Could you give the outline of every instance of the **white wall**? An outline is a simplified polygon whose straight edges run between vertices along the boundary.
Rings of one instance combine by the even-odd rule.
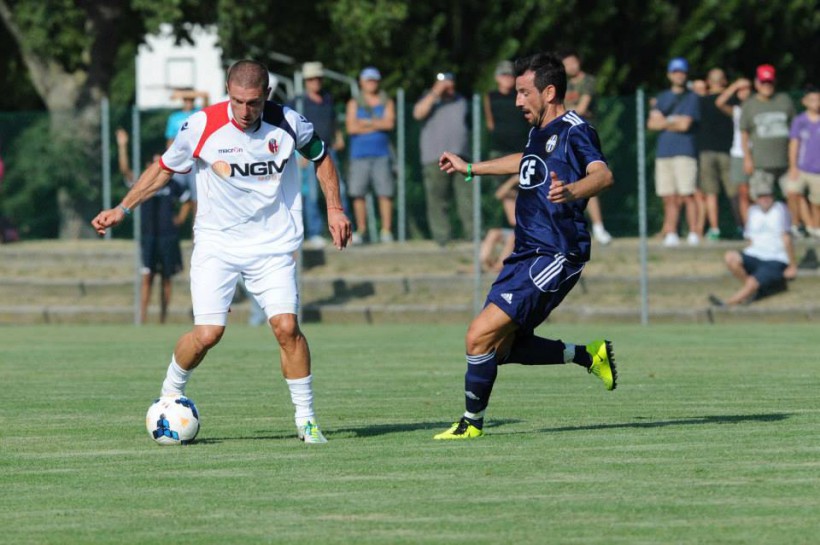
[[[191,34],[194,41],[194,46],[185,42],[175,46],[170,24],[162,26],[159,34],[147,36],[145,44],[140,45],[137,56],[136,68],[137,86],[137,104],[140,109],[161,108],[175,108],[181,105],[181,101],[171,101],[170,96],[175,87],[190,87],[208,92],[212,104],[226,99],[225,88],[225,74],[222,65],[222,50],[216,45],[217,35],[214,27],[193,26]]]

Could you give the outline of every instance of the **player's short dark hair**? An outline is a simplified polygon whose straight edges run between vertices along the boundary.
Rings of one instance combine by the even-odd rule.
[[[563,100],[566,93],[567,85],[567,81],[566,72],[561,58],[557,54],[546,52],[540,52],[532,55],[517,59],[514,64],[515,77],[519,77],[528,71],[533,71],[535,75],[534,79],[534,83],[539,92],[543,91],[547,86],[551,85],[555,86],[557,98]]]
[[[573,56],[580,60],[582,60],[580,55],[576,49],[572,48],[564,48],[557,52],[558,55],[562,60]]]
[[[243,59],[232,64],[228,70],[227,79],[227,85],[234,83],[241,87],[248,88],[260,88],[267,91],[269,84],[269,73],[267,68],[263,63],[249,59]]]
[[[818,87],[812,84],[808,84],[804,87],[803,92],[804,90],[804,96],[806,95],[820,92],[820,87]]]

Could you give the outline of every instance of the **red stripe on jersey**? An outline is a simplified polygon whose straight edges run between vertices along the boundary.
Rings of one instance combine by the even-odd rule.
[[[167,172],[178,174],[186,174],[190,172],[191,168],[185,171],[176,171],[168,167],[164,162],[160,156],[159,160],[159,164],[161,168]]]
[[[228,101],[224,101],[200,110],[206,114],[206,126],[194,151],[193,157],[199,159],[199,153],[207,140],[212,134],[222,127],[229,123],[228,108]]]

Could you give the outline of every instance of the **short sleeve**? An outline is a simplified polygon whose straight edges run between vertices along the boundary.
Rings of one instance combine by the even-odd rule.
[[[570,155],[581,172],[582,176],[586,174],[588,166],[595,162],[602,162],[606,164],[606,159],[601,149],[599,138],[597,132],[591,125],[585,123],[580,125],[572,127],[569,132],[569,141]]]
[[[172,144],[161,157],[161,166],[170,171],[177,173],[184,173],[188,172],[192,169],[194,162],[194,151],[198,142],[204,131],[207,117],[205,112],[198,112],[188,118],[181,126]]]
[[[689,91],[680,110],[679,114],[691,117],[696,122],[700,120],[700,101],[698,95]]]
[[[315,133],[313,125],[307,118],[295,111],[289,108],[285,108],[284,112],[287,123],[293,128],[296,142],[296,147],[300,154],[307,159],[314,162],[320,161],[326,154],[326,146],[319,136]]]
[[[799,139],[800,126],[802,120],[800,115],[792,120],[790,128],[790,132],[789,135],[790,139]]]

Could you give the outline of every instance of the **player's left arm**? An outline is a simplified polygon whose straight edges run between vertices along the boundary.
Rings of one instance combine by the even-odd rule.
[[[342,205],[340,193],[340,186],[337,168],[331,157],[326,153],[316,164],[316,176],[325,197],[327,208],[328,226],[335,246],[340,250],[348,245],[352,234],[351,224],[344,212]]]
[[[580,199],[588,198],[596,195],[613,185],[614,178],[612,173],[604,161],[597,161],[588,165],[587,170],[587,175],[574,183],[568,183],[559,179],[558,175],[553,171],[550,172],[551,182],[548,198],[551,202],[558,204],[571,202]]]

